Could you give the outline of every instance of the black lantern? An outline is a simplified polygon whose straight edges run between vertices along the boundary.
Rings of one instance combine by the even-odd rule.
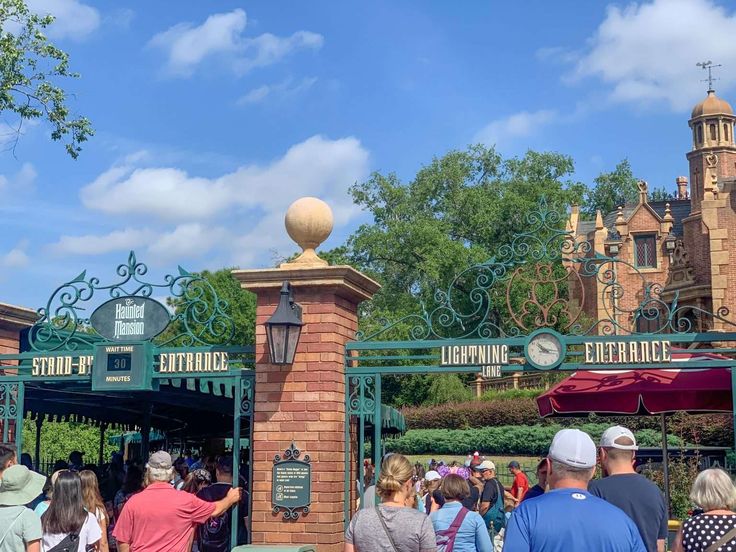
[[[293,301],[290,282],[284,281],[281,289],[279,303],[274,313],[265,323],[269,348],[270,360],[272,364],[284,365],[293,363],[298,342],[303,324],[302,319],[302,308]]]

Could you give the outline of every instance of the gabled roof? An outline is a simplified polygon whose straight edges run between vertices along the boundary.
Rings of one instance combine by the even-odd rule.
[[[683,234],[682,220],[690,215],[691,204],[689,199],[681,200],[672,199],[662,201],[648,202],[648,206],[661,218],[665,217],[666,204],[669,203],[672,215],[674,220],[673,225],[673,234],[681,238]],[[604,228],[611,230],[615,229],[615,223],[618,216],[618,209],[617,209],[606,214],[603,219]],[[577,233],[584,235],[595,230],[595,221],[578,221]],[[623,213],[624,219],[628,221],[640,204],[630,204],[623,207]]]

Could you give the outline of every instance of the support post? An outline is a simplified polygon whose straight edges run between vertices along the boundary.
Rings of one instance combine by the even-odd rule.
[[[232,454],[233,458],[233,487],[239,486],[240,464],[240,444],[241,428],[242,402],[243,402],[241,377],[236,377],[233,381],[234,390],[233,395],[234,399],[233,422],[233,434],[232,438],[233,446]],[[236,503],[232,508],[231,517],[231,538],[230,542],[231,548],[235,548],[238,544],[237,540],[239,524],[239,504]]]
[[[40,456],[41,452],[41,436],[43,424],[44,419],[45,415],[39,412],[35,421],[36,429],[35,446],[34,453],[35,463],[35,467],[36,471],[40,473],[41,465]]]
[[[381,373],[375,374],[374,405],[373,427],[374,431],[373,440],[373,454],[375,470],[375,482],[377,483],[379,479],[382,460],[381,445],[382,417],[381,377]],[[376,492],[375,499],[377,505],[380,500],[380,496]]]
[[[99,454],[98,455],[98,467],[102,466],[104,462],[104,447],[106,434],[107,424],[105,423],[101,423],[100,428]]]
[[[669,466],[669,461],[667,437],[667,427],[666,414],[662,413],[661,416],[662,445],[663,463],[664,485],[664,491],[668,520],[671,512],[670,503],[670,489]]]
[[[20,381],[17,384],[17,393],[15,401],[16,405],[15,430],[15,443],[18,459],[22,453],[22,449],[23,441],[22,443],[23,432],[24,416],[25,412],[24,407],[24,396],[25,386],[24,382]]]
[[[732,397],[732,417],[734,434],[734,438],[733,447],[736,452],[736,365],[734,365],[729,368],[731,375]]]
[[[141,430],[141,454],[144,465],[148,460],[150,449],[150,441],[151,421],[153,406],[150,402],[146,402],[144,406],[144,415]]]

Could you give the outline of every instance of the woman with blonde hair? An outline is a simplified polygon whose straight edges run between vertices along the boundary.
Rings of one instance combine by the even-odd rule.
[[[397,552],[437,552],[435,534],[428,516],[418,510],[405,507],[407,499],[413,492],[413,467],[407,458],[399,454],[389,454],[383,459],[375,492],[383,499],[379,506],[358,511],[349,524],[345,537],[345,552],[383,552],[390,550]]]
[[[99,524],[102,535],[98,545],[98,552],[109,552],[108,533],[109,520],[104,502],[100,493],[98,480],[96,474],[90,470],[82,470],[79,474],[81,481],[83,503],[87,512],[94,514]]]
[[[720,469],[706,469],[698,475],[693,485],[690,495],[691,501],[704,510],[703,514],[695,515],[684,522],[673,547],[673,552],[720,552],[730,550],[736,550],[736,514],[733,510],[736,505],[736,489],[730,476],[724,471]]]

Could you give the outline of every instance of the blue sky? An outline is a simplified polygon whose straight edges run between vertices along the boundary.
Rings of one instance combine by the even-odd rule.
[[[32,8],[58,16],[48,35],[69,53],[80,79],[67,82],[73,110],[90,118],[97,132],[76,161],[69,159],[59,144],[50,143],[45,125],[28,125],[14,153],[0,153],[0,302],[39,308],[56,286],[84,269],[108,282],[131,248],[151,266],[154,279],[180,264],[192,270],[226,266],[263,267],[294,251],[281,222],[287,205],[302,195],[317,195],[332,204],[337,227],[324,247],[336,246],[367,216],[353,208],[346,190],[374,170],[395,172],[407,180],[435,155],[476,142],[494,143],[504,155],[522,154],[527,148],[559,151],[575,158],[578,179],[588,182],[627,156],[638,177],[673,190],[675,177],[687,173],[685,154],[690,146],[688,111],[706,92],[696,62],[710,59],[723,64],[716,87],[721,96],[736,101],[736,4],[701,0],[657,0],[621,4],[593,1],[527,2],[385,0],[332,2],[157,1],[30,0]]]

